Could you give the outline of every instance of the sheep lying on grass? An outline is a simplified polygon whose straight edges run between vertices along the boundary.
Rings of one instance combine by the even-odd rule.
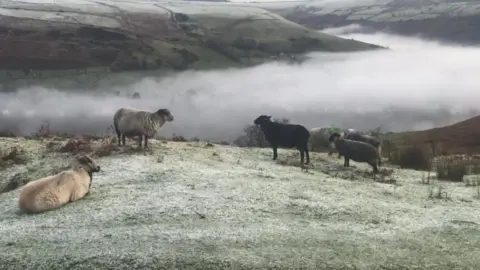
[[[89,155],[81,155],[76,158],[71,169],[63,171],[55,175],[46,177],[27,183],[22,189],[19,195],[19,207],[21,211],[28,213],[40,213],[58,208],[70,202],[76,201],[82,198],[89,193],[92,181],[92,173],[100,171],[100,167]]]
[[[145,137],[144,146],[146,149],[147,147],[148,138],[152,138],[159,129],[163,126],[166,121],[171,122],[175,119],[168,109],[160,109],[155,112],[150,112],[127,108],[119,108],[114,115],[113,122],[114,120],[114,125],[118,138],[118,144],[120,147],[120,140],[125,147],[125,136],[130,137],[139,136],[139,148],[142,144],[142,138]]]
[[[365,162],[372,166],[374,174],[378,173],[378,168],[377,163],[379,159],[378,153],[375,147],[370,144],[363,142],[345,139],[338,133],[333,133],[328,140],[333,143],[340,155],[344,157],[344,167],[349,167],[349,160],[351,159],[357,162]]]
[[[373,136],[366,134],[362,134],[359,132],[354,130],[345,134],[345,139],[363,142],[370,144],[375,147],[378,154],[379,159],[378,161],[380,166],[381,164],[381,141],[377,138]]]
[[[305,153],[307,159],[305,163],[307,165],[310,161],[308,146],[308,142],[310,135],[309,131],[302,125],[288,124],[279,123],[270,121],[271,116],[262,115],[255,119],[253,124],[260,126],[265,136],[265,139],[270,143],[273,150],[273,160],[277,160],[277,151],[278,147],[282,147],[289,148],[296,147],[300,151],[301,157],[301,167],[304,168],[304,157]]]

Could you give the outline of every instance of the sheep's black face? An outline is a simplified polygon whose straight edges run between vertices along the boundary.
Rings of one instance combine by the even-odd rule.
[[[164,116],[166,121],[171,122],[175,119],[174,118],[170,111],[167,109],[159,109],[157,112],[158,115]]]
[[[329,141],[332,142],[333,142],[339,138],[340,138],[340,134],[338,133],[334,133],[329,137]]]
[[[84,155],[78,158],[78,162],[86,167],[88,167],[89,168],[91,172],[98,172],[100,171],[100,167],[91,157],[87,155]]]
[[[268,122],[272,121],[270,120],[271,116],[263,115],[259,116],[256,120],[255,118],[254,123],[256,125],[260,125],[267,122]]]
[[[92,172],[99,172],[100,170],[100,166],[96,166],[92,168]]]

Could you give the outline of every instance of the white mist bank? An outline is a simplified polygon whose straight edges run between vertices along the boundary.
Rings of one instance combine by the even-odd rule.
[[[188,71],[166,78],[144,78],[126,86],[109,89],[101,89],[103,93],[84,92],[66,93],[60,89],[30,88],[11,93],[0,93],[0,124],[3,129],[9,128],[24,133],[34,133],[44,121],[49,121],[51,129],[56,131],[82,133],[89,132],[103,132],[111,124],[115,110],[124,106],[153,111],[162,108],[169,108],[175,117],[175,121],[164,126],[158,135],[169,136],[174,133],[187,137],[232,140],[260,114],[268,114],[276,118],[288,118],[293,122],[311,127],[332,124],[362,129],[367,129],[382,125],[386,129],[394,131],[422,129],[451,124],[476,114],[480,85],[477,73],[479,68],[480,48],[447,46],[440,43],[379,33],[373,34],[355,34],[355,25],[340,29],[328,29],[323,31],[345,37],[386,46],[392,50],[388,50],[354,53],[313,53],[311,59],[300,65],[272,63],[246,69],[234,69],[210,71]],[[115,91],[132,93],[137,90],[142,98],[138,100],[112,96]]]

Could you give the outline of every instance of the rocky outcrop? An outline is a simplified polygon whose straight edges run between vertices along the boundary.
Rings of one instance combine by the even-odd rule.
[[[216,68],[220,67],[253,65],[280,54],[294,54],[317,50],[324,51],[349,51],[379,48],[373,45],[339,38],[319,33],[289,21],[280,16],[259,8],[233,6],[227,3],[187,2],[172,2],[152,1],[140,3],[131,1],[105,1],[81,0],[75,2],[62,0],[35,3],[35,1],[21,2],[4,0],[0,9],[0,68],[4,77],[42,76],[52,71],[56,72],[70,70],[101,70],[116,71],[166,69],[175,70]]]
[[[300,24],[317,29],[346,26],[352,24],[359,24],[365,27],[367,31],[375,31],[382,30],[404,35],[417,35],[449,42],[468,44],[480,44],[480,32],[476,29],[480,22],[480,2],[476,1],[437,0],[413,1],[388,0],[361,1],[346,3],[342,1],[334,2],[313,1],[302,3],[295,2],[290,4],[279,3],[257,4],[256,5],[281,15],[288,19]]]

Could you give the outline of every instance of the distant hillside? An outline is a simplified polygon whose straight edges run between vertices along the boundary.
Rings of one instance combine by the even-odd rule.
[[[424,146],[433,141],[435,142],[437,154],[449,154],[472,153],[480,153],[480,116],[476,116],[474,117],[448,126],[419,131],[412,132],[394,133],[386,136],[386,139],[391,140],[392,143],[398,146],[407,146]]]
[[[275,58],[282,54],[294,55],[312,51],[354,51],[381,48],[374,45],[323,34],[289,21],[282,17],[257,7],[241,7],[227,3],[192,2],[178,1],[171,2],[161,1],[138,2],[134,1],[105,1],[99,2],[87,0],[70,1],[58,0],[45,2],[39,1],[22,2],[18,1],[2,1],[0,12],[0,78],[2,82],[24,78],[57,77],[64,74],[86,73],[90,71],[100,73],[128,71],[204,69],[255,65]]]
[[[321,29],[344,26],[352,24],[359,24],[372,30],[382,30],[404,35],[420,35],[424,37],[465,44],[480,44],[480,32],[477,28],[480,24],[480,1],[450,1],[446,0],[424,1],[410,1],[388,0],[348,2],[340,1],[326,3],[320,0],[314,0],[306,2],[302,1],[282,3],[283,2],[261,3],[254,4],[281,15],[290,20],[315,29]]]

